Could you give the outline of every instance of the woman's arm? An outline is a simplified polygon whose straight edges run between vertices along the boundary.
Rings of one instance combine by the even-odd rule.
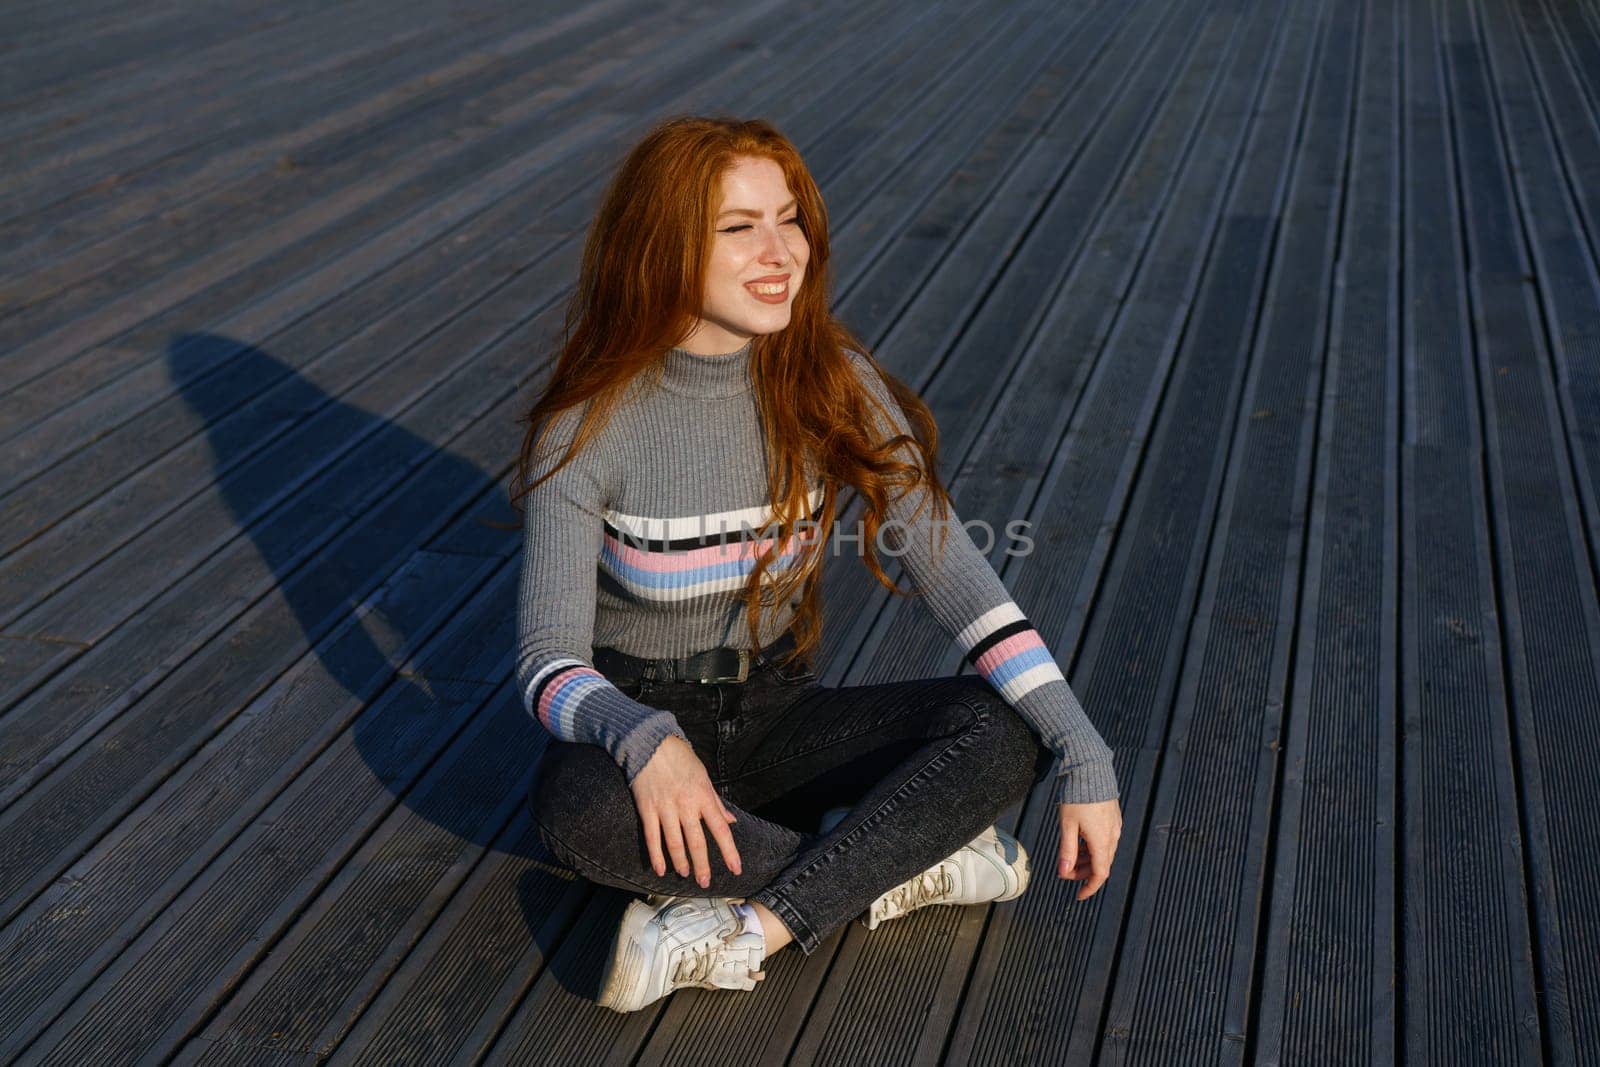
[[[672,714],[629,699],[591,665],[597,582],[597,559],[603,536],[604,510],[607,499],[607,458],[601,439],[524,497],[524,543],[518,607],[518,651],[516,673],[525,709],[554,736],[565,741],[594,743],[606,749],[624,772],[630,784],[667,736],[686,737]],[[575,432],[582,406],[558,413],[547,443],[532,468],[533,479],[557,463]]]
[[[882,541],[901,561],[936,621],[957,642],[977,671],[1032,725],[1044,745],[1057,754],[1061,764],[1054,790],[1055,802],[1075,804],[1111,800],[1118,796],[1111,751],[1084,712],[1050,652],[953,511],[947,516],[942,554],[938,553],[940,531],[922,485],[892,502],[888,517],[895,522],[882,531]],[[913,431],[881,377],[861,355],[848,352],[862,385],[885,407],[893,426],[877,428],[884,438]],[[903,446],[907,460],[913,457],[909,446]]]

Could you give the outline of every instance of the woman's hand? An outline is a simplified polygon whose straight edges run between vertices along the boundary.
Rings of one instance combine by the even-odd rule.
[[[661,742],[647,764],[634,776],[631,787],[643,826],[645,841],[652,866],[658,876],[666,876],[662,837],[678,875],[689,877],[691,858],[696,879],[702,888],[709,887],[710,871],[706,837],[701,828],[702,819],[719,846],[729,870],[736,875],[742,873],[740,860],[728,825],[736,821],[715,790],[703,764],[690,745],[677,735],[669,735]]]
[[[1120,834],[1122,820],[1120,807],[1116,799],[1097,802],[1059,805],[1060,826],[1059,875],[1064,880],[1089,880],[1078,891],[1076,899],[1082,901],[1095,894],[1107,880]],[[1085,847],[1079,848],[1080,836]]]

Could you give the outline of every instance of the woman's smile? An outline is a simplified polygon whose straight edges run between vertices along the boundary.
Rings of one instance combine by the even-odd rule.
[[[769,304],[780,304],[786,302],[789,290],[788,281],[788,276],[783,276],[781,280],[772,281],[761,279],[746,283],[746,287],[756,299]]]

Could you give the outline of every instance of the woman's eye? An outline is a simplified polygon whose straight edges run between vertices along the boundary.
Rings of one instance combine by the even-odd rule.
[[[720,231],[726,233],[735,233],[752,228],[747,224],[741,224],[732,227],[726,228]],[[785,220],[783,224],[798,224],[800,220],[798,216]]]

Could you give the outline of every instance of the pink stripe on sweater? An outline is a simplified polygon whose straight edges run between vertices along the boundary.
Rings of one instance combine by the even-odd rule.
[[[562,675],[555,683],[545,686],[537,710],[538,717],[547,730],[554,734],[561,736],[552,725],[550,716],[552,704],[563,690],[584,678],[604,678],[598,671],[587,667],[557,668]]]
[[[989,649],[975,661],[975,665],[982,675],[988,676],[1005,661],[1020,653],[1031,649],[1044,647],[1044,643],[1036,630],[1030,629],[1017,633]]]

